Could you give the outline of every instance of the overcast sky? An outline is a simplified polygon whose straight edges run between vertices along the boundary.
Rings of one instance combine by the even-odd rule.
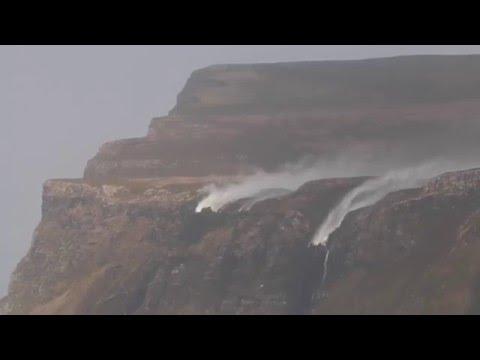
[[[173,107],[176,97],[190,74],[195,69],[217,63],[243,63],[364,58],[413,54],[453,54],[480,53],[480,46],[0,46],[0,167],[2,174],[0,185],[0,296],[5,294],[9,276],[15,265],[29,248],[33,231],[39,221],[42,183],[49,178],[81,177],[87,160],[93,156],[101,144],[108,140],[145,135],[151,117],[165,114]]]

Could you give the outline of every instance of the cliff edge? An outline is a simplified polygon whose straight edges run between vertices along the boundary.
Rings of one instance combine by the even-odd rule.
[[[333,161],[341,155],[378,165],[376,170],[413,165],[438,157],[468,162],[480,158],[480,56],[415,56],[353,61],[213,66],[193,72],[169,116],[153,119],[146,137],[120,140],[103,145],[96,156],[88,162],[83,179],[49,180],[43,186],[42,219],[34,234],[32,246],[13,273],[7,297],[0,301],[0,313],[17,314],[428,314],[479,313],[480,302],[480,170],[453,171],[428,180],[424,186],[392,192],[373,205],[350,212],[340,227],[331,234],[327,247],[311,245],[311,239],[331,210],[347,193],[368,180],[368,176],[311,180],[293,191],[254,203],[248,211],[239,211],[247,199],[240,199],[217,211],[194,212],[206,185],[232,183],[258,170],[273,171],[285,164],[308,158]]]

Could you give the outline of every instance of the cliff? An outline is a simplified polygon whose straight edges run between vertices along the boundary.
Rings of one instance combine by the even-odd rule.
[[[195,190],[204,184],[192,181],[136,181],[114,186],[95,186],[64,180],[50,181],[45,184],[42,222],[37,229],[32,247],[13,275],[8,298],[3,306],[11,313],[58,314],[379,314],[415,314],[472,313],[478,311],[480,268],[480,186],[466,190],[461,185],[446,189],[433,189],[431,184],[439,183],[441,176],[424,187],[392,193],[374,206],[358,210],[348,215],[340,229],[333,233],[329,243],[328,276],[323,284],[325,247],[310,247],[310,240],[321,221],[346,192],[363,182],[364,178],[318,180],[308,183],[292,194],[256,203],[249,212],[238,212],[235,204],[219,213],[205,211],[197,215],[192,210],[200,198]],[[461,183],[464,177],[462,172],[457,180]],[[479,170],[470,173],[478,178]]]
[[[411,165],[433,157],[475,159],[479,156],[480,120],[480,56],[418,56],[358,61],[214,66],[194,72],[178,98],[177,104],[169,116],[153,120],[146,137],[106,143],[88,164],[83,179],[46,181],[43,192],[42,220],[35,232],[32,247],[13,273],[7,297],[0,301],[0,312],[12,314],[432,314],[477,313],[480,308],[480,169],[456,171],[434,177],[421,187],[392,192],[377,203],[351,212],[330,237],[327,248],[309,244],[318,227],[344,195],[367,180],[367,176],[313,180],[289,193],[255,203],[248,211],[239,211],[247,199],[236,200],[216,213],[208,209],[196,214],[194,210],[203,195],[199,190],[212,183],[220,185],[236,181],[257,169],[270,170],[308,156],[317,159],[333,159],[339,154],[351,154],[384,167]]]
[[[480,59],[478,55],[468,56],[409,56],[388,58],[346,61],[301,62],[289,63],[233,65],[215,65],[194,72],[179,95],[176,107],[172,110],[171,114],[197,119],[214,115],[285,114],[332,109],[395,105],[404,106],[414,104],[448,102],[478,98],[480,94],[478,86],[480,66]]]
[[[153,119],[147,137],[116,141],[103,146],[99,152],[87,165],[84,176],[88,181],[100,183],[135,177],[222,175],[236,173],[250,173],[254,167],[272,171],[287,162],[294,162],[306,156],[332,160],[340,154],[351,154],[373,163],[407,165],[442,154],[451,158],[476,158],[480,155],[476,144],[480,134],[478,118],[480,114],[480,56],[414,56],[396,58],[353,61],[214,66],[195,71],[179,95],[177,104],[167,117]]]

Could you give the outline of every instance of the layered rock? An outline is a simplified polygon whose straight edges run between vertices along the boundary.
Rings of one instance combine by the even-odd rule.
[[[289,63],[237,65],[217,65],[195,71],[178,97],[177,106],[172,110],[171,114],[195,118],[214,115],[288,114],[326,109],[334,109],[368,107],[401,106],[426,103],[453,102],[468,99],[478,98],[480,94],[478,86],[480,67],[480,56],[469,56],[412,56],[376,59],[345,61],[301,62]]]
[[[480,186],[464,188],[465,176],[479,180],[479,170],[457,172],[457,184],[453,179],[454,173],[436,178],[423,189],[413,189],[391,194],[372,207],[359,210],[350,214],[342,225],[330,238],[329,275],[325,285],[311,309],[313,314],[455,314],[478,313],[480,270],[478,259],[480,243]],[[450,179],[449,187],[432,188],[431,184],[438,184],[446,178]]]
[[[480,309],[480,170],[455,171],[432,179],[422,188],[392,192],[376,204],[351,212],[329,239],[327,246],[310,246],[316,229],[345,194],[365,181],[367,177],[324,179],[308,182],[292,193],[277,189],[274,199],[242,199],[224,206],[217,214],[208,209],[195,214],[204,185],[230,183],[259,168],[267,170],[310,156],[314,159],[333,159],[340,154],[355,154],[355,159],[378,164],[378,169],[410,165],[435,157],[465,160],[479,156],[480,120],[480,56],[441,57],[424,56],[359,61],[286,64],[215,66],[194,72],[179,96],[177,105],[167,117],[154,119],[145,138],[119,140],[105,145],[88,164],[82,180],[49,180],[44,185],[41,223],[35,231],[33,245],[13,274],[7,298],[0,300],[0,313],[21,314],[384,314],[477,313]]]
[[[379,164],[390,163],[406,166],[439,155],[452,157],[479,156],[476,145],[480,132],[479,116],[480,112],[480,56],[416,56],[396,58],[352,61],[214,66],[195,71],[178,97],[177,104],[168,117],[153,119],[147,137],[117,141],[105,145],[86,168],[85,178],[96,183],[134,177],[183,176],[202,176],[215,174],[248,173],[254,168],[272,170],[287,162],[294,162],[306,156],[330,160],[341,154],[353,154],[363,160]]]
[[[215,214],[207,210],[199,214],[192,212],[200,196],[196,191],[203,184],[194,179],[170,182],[163,180],[135,181],[113,186],[93,186],[82,182],[50,181],[45,184],[43,219],[35,234],[35,240],[27,256],[19,265],[13,276],[8,297],[2,305],[12,313],[60,314],[417,314],[474,313],[479,309],[480,187],[466,189],[460,186],[434,189],[429,186],[392,193],[376,204],[350,213],[340,228],[329,238],[328,274],[323,282],[326,247],[311,247],[310,242],[316,229],[332,207],[349,191],[363,182],[365,178],[314,180],[291,194],[258,202],[247,212],[238,212],[243,200]],[[467,175],[479,178],[478,169],[459,174],[459,181]],[[442,175],[431,182],[439,182]]]
[[[474,170],[459,171],[446,173],[441,176],[436,178],[428,183],[425,188],[425,191],[430,192],[475,192],[480,186],[480,169],[472,169]]]
[[[232,209],[218,214],[206,211],[196,215],[193,210],[198,198],[196,190],[200,184],[194,182],[170,183],[133,181],[121,186],[95,186],[67,181],[50,181],[45,184],[42,222],[37,229],[32,247],[13,275],[8,298],[11,313],[49,314],[53,313],[112,314],[201,314],[302,313],[308,310],[311,288],[321,270],[322,249],[309,247],[309,239],[321,219],[332,205],[347,191],[364,180],[360,178],[319,181],[309,184],[291,195],[258,203],[246,214]]]

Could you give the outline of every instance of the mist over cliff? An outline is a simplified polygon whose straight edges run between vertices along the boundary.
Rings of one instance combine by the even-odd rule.
[[[415,56],[365,60],[210,66],[193,72],[168,115],[152,119],[147,136],[106,142],[87,164],[83,178],[46,181],[43,191],[42,219],[35,232],[31,248],[14,272],[8,296],[0,302],[0,311],[11,313],[219,314],[314,313],[475,313],[480,296],[476,282],[480,275],[477,263],[480,176],[475,168],[480,166],[480,55],[461,56]]]

